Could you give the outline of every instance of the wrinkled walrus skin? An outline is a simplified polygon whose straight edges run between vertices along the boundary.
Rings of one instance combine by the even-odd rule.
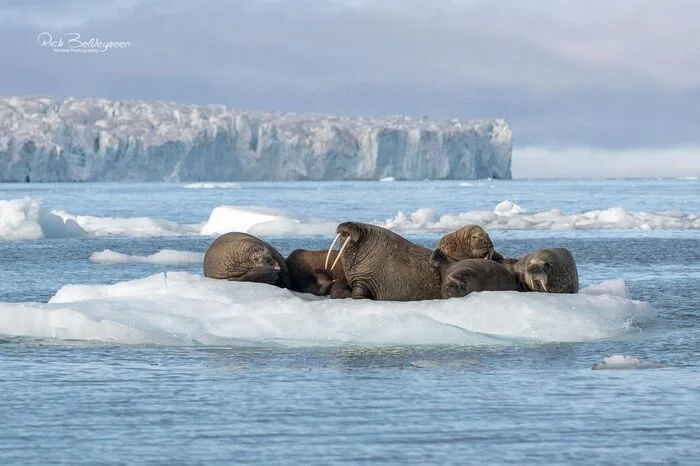
[[[286,262],[290,277],[289,290],[321,296],[331,295],[332,298],[339,298],[350,297],[342,267],[336,267],[332,273],[325,268],[325,263],[327,251],[316,251],[297,249],[287,257]],[[331,251],[330,258],[331,263],[336,259],[338,251]]]
[[[456,261],[446,256],[441,250],[437,249],[433,253],[430,260],[431,265],[441,272],[441,296],[446,299],[465,296],[473,292],[490,291],[520,291],[521,287],[513,273],[504,266],[492,260],[484,259],[468,259]]]
[[[510,267],[520,282],[530,291],[535,291],[551,293],[579,293],[579,280],[577,268],[573,255],[568,249],[560,247],[558,248],[547,248],[538,250],[524,256],[507,267]]]
[[[338,225],[337,230],[341,240],[340,264],[343,268],[352,298],[363,298],[386,301],[410,301],[436,299],[440,298],[440,274],[429,262],[431,250],[415,244],[389,230],[373,225],[356,222],[345,222]]]
[[[456,260],[473,259],[495,259],[500,256],[495,250],[492,242],[489,236],[483,228],[478,225],[464,225],[457,230],[442,237],[438,244],[438,248],[448,257]]]
[[[245,233],[231,232],[220,236],[211,244],[205,255],[203,267],[205,277],[235,281],[244,281],[265,283],[284,288],[289,286],[289,275],[284,257],[271,245],[254,236]]]

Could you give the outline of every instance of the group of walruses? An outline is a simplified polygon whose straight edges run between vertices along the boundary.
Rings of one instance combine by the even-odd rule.
[[[220,236],[209,246],[204,259],[204,275],[209,278],[267,283],[295,291],[333,298],[363,298],[387,301],[408,301],[460,297],[476,291],[535,291],[553,293],[577,293],[580,286],[575,259],[567,248],[548,248],[535,251],[519,258],[505,258],[496,251],[488,234],[479,225],[466,225],[440,239],[438,246],[434,251],[416,244],[389,230],[375,225],[356,222],[345,222],[338,225],[335,238],[328,251],[295,250],[286,259],[271,245],[254,236],[245,233],[231,232]],[[334,246],[339,239],[341,243],[340,250],[335,250]]]

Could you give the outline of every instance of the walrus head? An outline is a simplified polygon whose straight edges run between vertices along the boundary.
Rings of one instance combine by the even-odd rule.
[[[252,243],[250,248],[237,263],[231,265],[229,280],[269,283],[274,283],[277,281],[281,268],[280,264],[276,261],[271,252],[263,245]]]
[[[289,274],[284,259],[275,248],[256,237],[242,232],[229,232],[217,237],[207,250],[203,263],[204,277],[234,281],[246,281],[271,284],[281,287],[287,287],[289,283]]]
[[[347,246],[358,243],[368,232],[368,225],[355,222],[344,222],[339,224],[336,230],[336,236],[329,249],[326,257],[325,268],[328,269],[328,264],[332,250],[338,240],[341,239],[342,245],[337,257],[329,270],[333,270],[340,259]]]
[[[443,237],[440,241],[438,247],[448,256],[457,260],[472,259],[482,258],[491,260],[494,256],[495,252],[494,246],[488,234],[478,225],[465,225],[459,229]]]
[[[547,279],[551,265],[547,262],[541,259],[532,258],[524,267],[524,272],[523,277],[526,284],[530,290],[542,292],[547,292]]]

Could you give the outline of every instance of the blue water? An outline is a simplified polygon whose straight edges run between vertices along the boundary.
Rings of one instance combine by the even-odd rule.
[[[0,464],[299,464],[359,463],[470,464],[526,463],[531,464],[697,464],[700,460],[700,230],[641,230],[489,231],[498,249],[509,256],[560,243],[575,253],[582,286],[623,279],[630,298],[651,304],[656,320],[604,338],[573,342],[513,340],[504,345],[474,344],[271,344],[253,339],[221,344],[125,344],[118,341],[66,340],[32,337],[30,330],[43,322],[25,321],[26,333],[0,334]],[[177,184],[0,184],[0,199],[41,199],[43,208],[99,217],[149,217],[193,224],[206,221],[213,208],[223,205],[256,205],[286,209],[304,216],[341,220],[379,221],[428,206],[443,214],[492,209],[506,198],[533,212],[559,208],[567,214],[620,206],[630,211],[658,212],[669,210],[700,213],[700,183],[696,180],[652,180],[488,181],[458,182],[328,183],[243,183],[240,189],[187,189]],[[65,284],[117,284],[166,271],[201,274],[201,263],[172,266],[144,263],[99,264],[89,260],[91,253],[108,249],[141,257],[165,249],[204,252],[213,238],[204,236],[146,237],[128,236],[57,238],[0,243],[0,303],[45,303]],[[298,247],[323,249],[332,237],[279,235],[267,237],[284,255]],[[605,358],[624,353],[646,363],[618,369],[596,370]],[[410,235],[413,241],[432,247],[441,233],[425,231]],[[154,314],[154,326],[169,316],[163,312]],[[587,309],[577,309],[571,319],[585,316]],[[71,319],[60,323],[63,327],[79,324]],[[95,309],[110,302],[94,300]],[[12,320],[23,316],[13,309]],[[372,321],[359,322],[371,329]]]

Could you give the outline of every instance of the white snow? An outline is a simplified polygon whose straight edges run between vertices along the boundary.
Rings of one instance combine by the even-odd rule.
[[[301,236],[333,236],[339,221],[309,217],[290,211],[259,206],[220,206],[213,209],[208,218],[199,223],[183,224],[163,219],[147,217],[131,217],[127,218],[77,215],[58,210],[46,211],[37,199],[23,198],[11,200],[0,200],[0,241],[39,239],[43,238],[113,236],[148,237],[204,235],[215,236],[231,231],[238,231],[260,236],[294,235]],[[559,208],[533,213],[513,202],[507,200],[498,204],[493,211],[472,211],[455,214],[438,214],[433,208],[421,208],[410,214],[399,212],[393,217],[382,221],[374,219],[373,223],[398,232],[430,232],[441,233],[456,229],[466,224],[480,224],[487,230],[693,230],[700,229],[700,214],[680,211],[634,212],[617,207],[565,215]]]
[[[245,112],[221,105],[194,106],[165,102],[154,102],[42,97],[0,97],[0,181],[179,181],[183,180],[200,181],[356,179],[374,180],[389,177],[404,179],[438,179],[511,178],[511,128],[505,120],[473,121],[446,120],[439,121],[403,116],[353,117]]]
[[[62,211],[55,210],[50,212],[67,222],[71,221],[77,224],[91,236],[121,236],[144,237],[179,236],[200,234],[201,224],[181,224],[167,220],[148,217],[133,217],[127,218],[91,216],[75,216]]]
[[[611,338],[639,329],[630,329],[630,322],[641,325],[654,318],[654,313],[646,303],[627,298],[624,283],[601,284],[608,292],[590,294],[586,287],[577,295],[506,292],[481,292],[457,299],[396,303],[365,300],[333,300],[300,294],[262,284],[219,281],[184,272],[171,272],[111,285],[65,285],[46,303],[0,303],[0,333],[33,337],[105,341],[122,343],[178,345],[197,344],[218,345],[255,344],[277,344],[285,346],[419,344],[452,344],[463,345],[508,344],[516,342],[569,342]]]
[[[240,184],[231,182],[202,182],[200,183],[193,183],[185,185],[184,188],[189,189],[241,189],[242,186]]]
[[[604,358],[602,362],[593,366],[593,369],[599,370],[632,369],[641,369],[660,368],[665,366],[663,364],[642,361],[639,357],[620,354],[615,354]]]
[[[281,235],[290,234],[310,236],[315,235],[328,235],[335,231],[338,222],[331,222],[326,220],[305,218],[288,211],[265,207],[247,206],[243,207],[231,206],[221,206],[213,209],[208,220],[201,228],[201,235],[219,235],[232,231],[246,232],[255,235]]]
[[[52,238],[61,237],[82,236],[86,234],[79,224],[72,219],[62,217],[52,212],[47,212],[42,208],[39,201],[25,197],[21,199],[7,200],[0,200],[0,240],[10,241],[17,240],[35,240],[47,237]]]
[[[645,212],[632,212],[620,207],[613,207],[602,210],[594,210],[573,214],[565,214],[558,208],[545,211],[529,213],[526,209],[509,200],[505,200],[497,205],[493,211],[472,211],[455,214],[438,215],[433,209],[422,208],[408,215],[400,211],[395,217],[382,221],[374,220],[375,224],[400,232],[415,231],[444,231],[456,229],[466,224],[478,224],[487,230],[585,230],[608,229],[645,230],[675,230],[700,229],[700,213],[694,213],[677,211]]]
[[[202,263],[206,254],[202,253],[189,251],[182,251],[166,249],[161,250],[153,254],[146,256],[124,254],[108,249],[92,253],[89,259],[94,262],[107,264],[128,263],[147,263],[163,265],[181,265]]]

